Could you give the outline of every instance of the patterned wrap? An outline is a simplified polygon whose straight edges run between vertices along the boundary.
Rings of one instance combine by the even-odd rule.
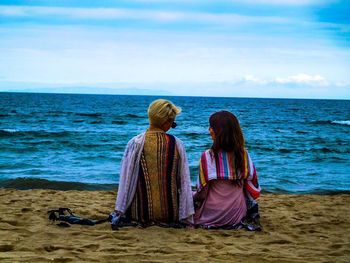
[[[138,183],[135,195],[130,207],[126,212],[126,216],[132,220],[145,224],[157,223],[158,222],[171,224],[170,223],[179,223],[179,197],[178,193],[180,178],[178,172],[179,155],[177,150],[175,137],[161,132],[156,132],[152,133],[146,133],[146,137],[144,147],[141,158]]]
[[[129,141],[126,147],[121,166],[120,177],[117,197],[116,199],[115,210],[124,214],[130,206],[134,198],[138,183],[139,176],[141,172],[144,173],[144,168],[140,167],[142,153],[144,148],[146,133],[143,133],[136,136]],[[193,217],[194,211],[191,187],[190,174],[186,152],[182,141],[174,136],[179,157],[178,165],[177,166],[179,179],[178,194],[179,201],[178,216],[179,220],[183,220],[189,223],[193,223]]]
[[[249,199],[257,199],[260,195],[261,189],[259,185],[257,176],[256,169],[250,157],[249,153],[245,150],[244,161],[244,169],[238,173],[236,173],[234,158],[233,153],[223,152],[225,151],[220,151],[217,156],[219,158],[214,158],[214,155],[210,149],[202,153],[199,163],[199,174],[197,184],[197,192],[201,191],[208,183],[211,180],[244,180],[244,185],[245,191]]]

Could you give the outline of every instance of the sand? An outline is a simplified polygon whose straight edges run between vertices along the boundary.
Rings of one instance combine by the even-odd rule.
[[[109,223],[93,226],[72,225],[66,228],[60,227],[48,220],[47,210],[62,207],[70,207],[77,215],[98,219],[104,218],[114,208],[115,192],[83,191],[22,190],[0,189],[0,262],[150,262],[292,262],[350,262],[350,195],[282,195],[264,194],[260,199],[262,222],[264,228],[262,232],[249,232],[245,230],[229,230],[173,229],[154,227],[144,229],[129,227],[112,232]]]

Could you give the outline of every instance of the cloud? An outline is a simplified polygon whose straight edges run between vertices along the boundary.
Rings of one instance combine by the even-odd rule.
[[[243,81],[245,82],[249,82],[263,85],[269,83],[269,81],[261,79],[255,76],[251,75],[247,75],[243,77]]]
[[[281,84],[304,84],[313,85],[324,86],[329,85],[329,82],[323,77],[319,75],[313,75],[301,74],[297,74],[299,75],[295,75],[286,77],[279,77],[274,80],[274,82]]]
[[[211,3],[216,4],[225,3],[234,4],[238,4],[261,5],[265,5],[288,6],[302,6],[319,5],[332,2],[336,1],[334,0],[220,0],[216,1],[204,0],[134,0],[134,2],[145,3],[179,3],[184,3],[188,4],[188,3],[192,4],[196,3],[207,4]]]
[[[261,23],[287,23],[294,22],[290,19],[276,16],[252,16],[229,13],[223,14],[204,12],[171,11],[164,11],[145,9],[112,8],[78,8],[31,6],[0,6],[0,15],[12,17],[31,17],[35,19],[42,17],[47,18],[57,17],[71,19],[114,20],[126,19],[129,20],[144,20],[160,22],[191,22],[202,23],[225,24],[238,24]]]
[[[302,73],[285,77],[276,77],[272,79],[262,79],[252,75],[247,75],[243,77],[243,82],[247,83],[251,83],[261,85],[269,85],[273,84],[286,85],[299,85],[320,86],[328,86],[330,85],[330,81],[329,81],[324,77],[320,75],[310,75]],[[336,85],[336,83],[333,84]],[[345,85],[344,82],[343,85]]]
[[[327,3],[332,2],[334,2],[334,0],[333,1],[329,0],[232,0],[235,2],[247,3],[254,4],[266,4],[270,5],[289,6],[301,6],[318,5]]]
[[[157,84],[160,89],[175,91],[180,95],[255,96],[304,96],[306,88],[310,91],[310,97],[319,95],[320,90],[324,90],[324,97],[340,94],[349,97],[349,93],[346,89],[350,79],[348,73],[350,53],[346,46],[340,46],[328,36],[337,35],[346,40],[350,28],[348,24],[333,24],[334,20],[316,20],[310,13],[312,8],[306,5],[318,5],[327,2],[312,0],[299,1],[255,0],[219,0],[223,5],[213,9],[215,1],[186,0],[168,0],[179,5],[165,6],[169,2],[164,0],[161,5],[153,4],[119,4],[103,5],[107,8],[89,8],[83,1],[78,8],[69,5],[58,7],[51,3],[50,6],[10,6],[0,5],[0,64],[1,80],[30,82],[37,81],[52,83],[74,84],[83,82],[93,86],[97,83],[117,83],[124,82],[130,84],[134,81],[143,86]],[[178,87],[181,81],[189,82],[180,94]],[[199,81],[208,84],[198,85]],[[164,82],[175,83],[170,86]]]

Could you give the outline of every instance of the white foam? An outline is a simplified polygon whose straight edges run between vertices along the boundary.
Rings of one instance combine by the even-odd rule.
[[[330,123],[337,124],[346,125],[350,125],[350,121],[348,120],[344,120],[346,121],[333,121]]]
[[[18,130],[14,129],[4,129],[2,130],[6,132],[13,133],[18,132]]]

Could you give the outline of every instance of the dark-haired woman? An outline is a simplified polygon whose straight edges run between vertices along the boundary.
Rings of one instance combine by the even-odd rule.
[[[194,200],[197,206],[194,218],[195,225],[207,228],[222,227],[228,227],[240,224],[247,214],[247,206],[254,204],[260,193],[260,189],[257,179],[256,170],[245,147],[244,137],[237,118],[231,113],[227,111],[219,111],[210,116],[209,123],[210,124],[209,131],[213,141],[212,147],[202,153],[199,165],[199,175],[197,183],[197,191],[194,195]]]

